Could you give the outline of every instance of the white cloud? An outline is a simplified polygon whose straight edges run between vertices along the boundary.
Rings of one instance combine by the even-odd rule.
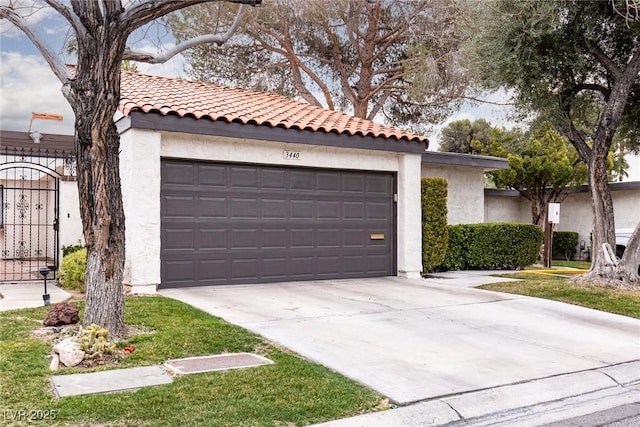
[[[32,130],[37,130],[42,133],[73,134],[74,116],[72,110],[61,92],[61,85],[42,57],[34,55],[25,55],[15,52],[2,52],[1,56],[0,85],[2,96],[0,100],[0,129],[5,130],[24,131],[28,130],[32,112],[37,112],[64,115],[64,120],[62,122],[38,119],[33,122]]]

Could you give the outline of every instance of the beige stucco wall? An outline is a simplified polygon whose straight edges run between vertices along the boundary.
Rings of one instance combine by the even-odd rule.
[[[125,283],[132,286],[136,292],[153,292],[160,281],[160,161],[161,157],[248,163],[396,172],[398,179],[398,206],[397,259],[399,276],[419,277],[421,270],[420,197],[421,155],[306,145],[233,138],[130,129],[121,134],[121,173],[124,205],[126,220],[126,242]],[[284,159],[284,150],[300,152],[300,159]]]
[[[497,196],[485,194],[484,213],[484,222],[512,222],[527,223],[531,222],[531,214],[530,205],[528,201],[518,195],[505,195]]]
[[[60,250],[59,259],[62,260],[62,247],[80,244],[84,244],[82,225],[80,214],[78,189],[76,181],[60,181],[59,194],[60,201],[59,222],[59,242]]]
[[[560,205],[560,223],[555,226],[555,231],[571,231],[578,232],[579,238],[589,245],[590,235],[593,225],[593,217],[588,192],[571,193]],[[485,195],[485,222],[516,222],[527,223],[531,222],[530,202],[520,196]],[[640,221],[640,189],[634,190],[611,191],[614,206],[615,224],[616,229],[627,228],[634,228]]]
[[[447,200],[448,218],[448,224],[459,224],[480,223],[484,221],[484,172],[482,168],[445,165],[438,165],[422,163],[422,177],[440,177],[445,178],[448,182],[448,196]]]

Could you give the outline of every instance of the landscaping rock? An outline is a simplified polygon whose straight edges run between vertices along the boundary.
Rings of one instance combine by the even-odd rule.
[[[67,338],[62,341],[53,347],[53,351],[59,355],[60,363],[68,367],[76,366],[84,360],[85,353],[79,348],[79,344],[70,338]]]
[[[58,326],[78,323],[79,319],[79,315],[78,314],[79,310],[77,306],[66,303],[59,303],[52,306],[43,322],[44,326]]]
[[[52,358],[50,364],[50,370],[57,370],[59,367],[60,359],[58,354],[54,352],[52,354]]]

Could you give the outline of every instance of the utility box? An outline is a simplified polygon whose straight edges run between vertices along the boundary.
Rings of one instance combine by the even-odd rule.
[[[560,204],[558,203],[549,203],[548,206],[548,211],[547,220],[549,223],[558,224],[560,221]]]

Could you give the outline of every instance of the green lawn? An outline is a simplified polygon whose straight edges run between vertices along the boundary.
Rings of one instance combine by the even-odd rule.
[[[526,271],[517,274],[501,276],[522,279],[521,281],[489,284],[480,286],[479,288],[496,291],[530,296],[554,300],[595,309],[636,318],[640,318],[640,290],[624,290],[592,286],[584,286],[570,282],[566,277],[538,274]]]
[[[552,266],[555,267],[565,267],[581,269],[585,270],[589,270],[591,265],[591,262],[585,261],[571,261],[557,260],[553,260],[552,262]]]
[[[160,363],[168,359],[228,352],[255,352],[274,360],[275,364],[255,368],[198,374],[177,377],[172,384],[144,388],[134,392],[55,398],[50,391],[48,360],[51,345],[32,335],[32,331],[40,326],[46,312],[46,308],[28,309],[0,312],[0,405],[6,423],[8,415],[20,410],[36,415],[38,411],[54,411],[56,420],[42,421],[40,425],[191,426],[278,426],[303,425],[388,407],[382,396],[326,368],[274,347],[260,337],[180,302],[161,297],[133,297],[126,300],[126,323],[155,332],[139,335],[119,344],[120,348],[132,344],[137,347],[133,354],[121,357],[119,367],[141,366]],[[78,372],[80,368],[63,368],[57,374]]]

